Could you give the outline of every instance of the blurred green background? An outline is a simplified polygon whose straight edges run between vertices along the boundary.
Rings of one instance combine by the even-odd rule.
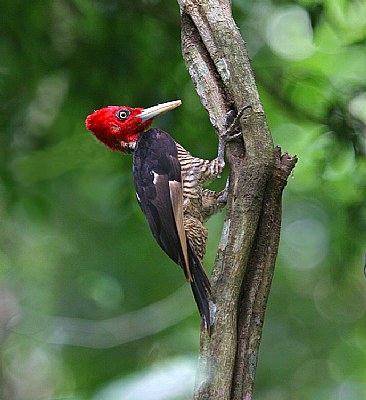
[[[218,142],[196,94],[181,57],[179,8],[173,0],[109,1],[71,0],[25,2],[4,0],[0,4],[0,222],[0,285],[1,397],[6,400],[36,400],[51,399],[94,400],[137,399],[154,400],[191,398],[199,341],[199,319],[190,290],[181,271],[159,250],[135,201],[131,172],[131,157],[113,153],[96,141],[84,126],[84,118],[95,109],[112,104],[148,107],[160,102],[182,99],[184,105],[154,122],[197,156],[214,158]],[[300,159],[284,193],[283,227],[279,256],[267,311],[256,382],[256,398],[267,400],[339,399],[357,400],[366,398],[366,283],[363,273],[363,254],[366,249],[365,177],[366,173],[366,2],[345,0],[247,1],[233,0],[234,15],[248,46],[262,99],[275,143]],[[209,243],[205,264],[208,270],[212,267],[224,213],[209,221]],[[224,179],[215,186],[224,187]]]

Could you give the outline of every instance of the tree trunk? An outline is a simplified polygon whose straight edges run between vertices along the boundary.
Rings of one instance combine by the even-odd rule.
[[[280,232],[282,191],[297,159],[286,154],[282,158],[280,148],[274,149],[245,45],[232,17],[230,0],[179,0],[182,23],[182,48],[184,60],[203,105],[208,112],[212,125],[220,135],[224,130],[228,111],[240,111],[245,105],[251,105],[241,120],[242,141],[230,143],[227,149],[227,156],[230,168],[230,189],[226,217],[211,280],[212,286],[212,299],[217,306],[214,328],[210,337],[202,332],[200,358],[194,399],[224,400],[229,399],[252,399],[257,359],[265,311],[277,253]]]

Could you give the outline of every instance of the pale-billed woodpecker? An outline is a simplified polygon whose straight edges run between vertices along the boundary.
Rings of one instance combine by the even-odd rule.
[[[210,332],[215,307],[210,300],[211,289],[209,280],[202,266],[202,259],[206,251],[207,230],[203,224],[209,217],[226,206],[227,188],[219,192],[203,189],[202,185],[219,176],[224,168],[224,147],[229,135],[220,135],[218,157],[211,161],[194,157],[165,132],[156,128],[149,129],[154,118],[181,105],[181,100],[176,100],[145,109],[122,106],[110,106],[97,110],[86,118],[86,126],[97,138],[111,149],[125,153],[133,153],[133,175],[137,200],[146,218],[154,237],[160,246],[174,262],[181,266],[192,289],[202,320],[202,325]]]

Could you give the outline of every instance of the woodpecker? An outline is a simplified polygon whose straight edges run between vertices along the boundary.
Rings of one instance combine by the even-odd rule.
[[[123,106],[110,106],[97,110],[86,118],[86,126],[98,139],[112,150],[133,155],[133,176],[137,200],[146,218],[153,235],[159,245],[175,263],[181,266],[190,285],[202,319],[202,325],[209,333],[213,320],[214,305],[210,300],[211,289],[209,280],[202,265],[202,260],[206,250],[207,230],[203,222],[226,205],[228,187],[218,192],[203,188],[204,184],[215,178],[219,177],[224,167],[224,142],[220,139],[218,157],[212,160],[205,160],[193,156],[179,144],[175,142],[169,134],[159,129],[150,127],[154,118],[181,105],[181,101],[177,100],[157,105],[146,109]]]

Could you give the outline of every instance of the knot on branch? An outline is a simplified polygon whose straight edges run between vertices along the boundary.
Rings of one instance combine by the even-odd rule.
[[[297,156],[291,156],[286,152],[282,154],[281,146],[276,146],[274,150],[274,159],[275,157],[274,166],[273,177],[277,182],[280,188],[282,189],[286,186],[288,179],[298,160]]]

